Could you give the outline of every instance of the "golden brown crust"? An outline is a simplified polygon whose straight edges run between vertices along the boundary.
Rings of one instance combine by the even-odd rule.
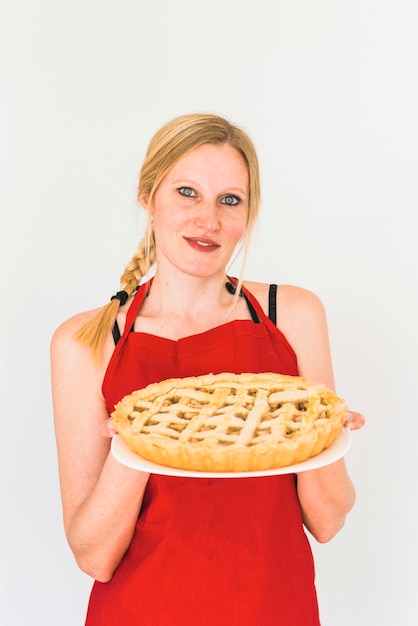
[[[124,397],[116,406],[112,416],[114,426],[122,438],[132,450],[144,458],[162,465],[186,470],[218,472],[252,471],[279,468],[304,461],[319,453],[332,443],[342,428],[348,409],[344,401],[322,384],[311,382],[303,378],[269,373],[256,374],[248,373],[240,374],[223,373],[195,377],[171,379],[149,385]]]

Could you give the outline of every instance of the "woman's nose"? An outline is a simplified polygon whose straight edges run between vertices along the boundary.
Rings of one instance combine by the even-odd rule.
[[[199,203],[199,204],[196,208],[196,221],[197,225],[201,226],[208,230],[217,230],[220,224],[219,215],[219,210],[216,201],[205,200]]]

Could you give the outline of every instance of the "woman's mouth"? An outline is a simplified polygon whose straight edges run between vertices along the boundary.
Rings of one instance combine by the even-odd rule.
[[[195,249],[201,251],[208,252],[213,251],[219,248],[221,246],[212,240],[207,238],[191,237],[185,237],[185,239],[190,246]]]

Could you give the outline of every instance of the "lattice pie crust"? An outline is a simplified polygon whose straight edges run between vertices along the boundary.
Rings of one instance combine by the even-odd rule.
[[[144,458],[162,465],[189,470],[229,472],[273,469],[304,461],[328,447],[340,432],[348,410],[344,401],[323,385],[299,377],[285,376],[274,373],[240,374],[223,373],[178,379],[171,379],[150,385],[123,398],[116,406],[112,416],[116,430],[131,449]]]

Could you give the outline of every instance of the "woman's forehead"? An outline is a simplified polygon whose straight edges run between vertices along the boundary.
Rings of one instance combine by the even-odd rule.
[[[187,176],[197,176],[207,178],[215,175],[219,180],[233,179],[243,184],[248,185],[248,167],[242,155],[234,148],[228,144],[203,144],[188,153],[179,159],[167,173],[167,177],[172,179],[178,176],[182,177]]]

